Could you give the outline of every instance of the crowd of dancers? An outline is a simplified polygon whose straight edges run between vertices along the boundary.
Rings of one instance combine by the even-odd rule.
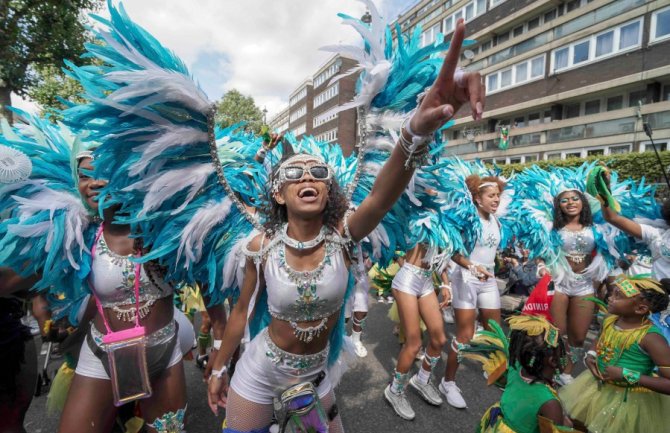
[[[358,60],[361,75],[355,99],[328,112],[357,109],[359,142],[352,156],[344,156],[338,146],[303,137],[251,134],[240,124],[222,130],[215,126],[213,107],[180,60],[112,3],[86,54],[96,60],[86,67],[68,63],[68,74],[82,84],[84,102],[69,106],[58,125],[14,109],[18,122],[1,126],[0,263],[2,267],[0,337],[3,352],[0,419],[15,420],[19,432],[32,391],[24,389],[35,352],[21,323],[21,296],[28,288],[46,298],[53,319],[80,343],[69,347],[60,386],[52,388],[52,404],[62,410],[59,431],[110,432],[121,407],[141,415],[149,432],[182,432],[188,415],[183,359],[197,340],[190,321],[174,304],[177,297],[185,311],[207,311],[197,339],[200,348],[196,357],[208,380],[207,400],[212,411],[225,407],[224,432],[268,432],[273,424],[283,432],[344,431],[333,390],[346,370],[346,353],[366,357],[363,335],[371,290],[392,298],[403,344],[387,388],[378,391],[398,416],[409,421],[416,417],[405,392],[410,385],[430,404],[467,407],[456,380],[459,363],[468,358],[482,362],[489,383],[505,387],[500,401],[485,413],[478,428],[483,432],[660,432],[668,429],[661,415],[670,409],[670,352],[667,316],[670,269],[670,201],[659,207],[653,187],[621,178],[595,162],[576,168],[529,168],[506,179],[490,166],[449,157],[441,134],[459,110],[469,110],[475,121],[483,118],[486,92],[480,75],[457,67],[466,29],[461,19],[450,40],[420,48],[420,33],[398,36],[396,44],[372,2],[366,1],[372,23],[341,15],[364,38],[365,46],[329,46]],[[551,308],[539,315],[516,314],[503,323],[496,259],[508,245],[520,245],[536,279],[552,279]],[[603,326],[594,348],[585,349],[586,335],[597,311]],[[443,310],[452,309],[457,332],[450,340],[445,332]],[[572,368],[582,361],[588,369],[575,379]],[[445,373],[435,371],[446,347]],[[345,337],[345,321],[352,321],[352,337]],[[420,350],[424,356],[416,373],[412,369]],[[509,265],[523,273],[521,265],[510,258]],[[429,343],[421,349],[424,330]]]

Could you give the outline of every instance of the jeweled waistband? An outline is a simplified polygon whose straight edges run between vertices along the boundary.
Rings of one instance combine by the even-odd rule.
[[[176,321],[173,320],[162,328],[152,333],[147,336],[147,346],[154,346],[166,342],[176,334]],[[90,334],[97,346],[102,346],[104,334],[97,329],[94,324],[91,324],[90,330]]]
[[[272,341],[266,328],[262,332],[262,337],[267,347],[265,354],[275,365],[281,364],[287,367],[297,370],[299,373],[325,364],[328,358],[329,352],[329,344],[321,351],[317,353],[304,355],[290,353],[280,348]]]
[[[433,271],[430,269],[426,269],[406,262],[403,266],[405,268],[412,273],[422,278],[430,278],[432,275]]]

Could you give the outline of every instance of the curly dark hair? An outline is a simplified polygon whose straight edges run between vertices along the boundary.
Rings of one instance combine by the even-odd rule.
[[[295,154],[287,152],[277,164],[273,167],[272,174],[270,178],[269,196],[266,201],[265,212],[268,217],[264,225],[265,229],[271,234],[279,231],[282,225],[288,221],[286,206],[278,204],[274,198],[271,185],[279,175],[279,168],[284,161]],[[349,207],[349,203],[342,189],[334,177],[330,182],[327,205],[323,213],[323,221],[324,225],[333,228],[337,227],[343,218],[345,213]]]
[[[583,226],[593,226],[593,219],[589,203],[585,195],[581,191],[575,190],[571,190],[569,191],[565,191],[555,196],[553,206],[553,214],[554,230],[559,230],[567,225],[568,221],[564,213],[560,208],[560,202],[561,196],[567,193],[576,193],[580,198],[582,205],[582,210],[580,214],[579,221]]]
[[[653,290],[640,290],[642,299],[648,302],[650,306],[650,311],[653,313],[661,312],[667,309],[670,302],[668,297],[670,294],[670,278],[665,278],[660,280],[661,285],[665,293],[663,294],[657,291]]]
[[[532,378],[533,382],[543,382],[552,385],[552,381],[544,377],[542,373],[547,359],[554,357],[561,367],[567,362],[567,352],[563,339],[559,339],[558,346],[554,348],[547,345],[542,335],[534,336],[529,336],[526,332],[519,330],[513,330],[510,335],[509,356],[509,365],[513,366],[518,363]]]

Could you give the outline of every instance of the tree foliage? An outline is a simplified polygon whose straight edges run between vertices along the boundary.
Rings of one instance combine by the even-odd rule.
[[[10,92],[23,96],[27,95],[30,88],[38,83],[39,77],[38,69],[47,65],[61,66],[65,59],[76,60],[84,50],[83,45],[87,38],[84,11],[97,10],[102,4],[104,0],[0,0],[0,103],[5,104],[10,102]]]
[[[246,127],[256,133],[259,133],[263,124],[263,113],[256,105],[253,97],[243,95],[237,89],[232,89],[225,94],[216,104],[217,107],[216,120],[217,125],[224,128],[240,122],[246,122]]]
[[[63,100],[79,103],[86,103],[79,95],[83,93],[83,89],[79,82],[72,78],[67,76],[57,67],[53,65],[48,65],[37,68],[38,78],[38,82],[28,90],[29,97],[40,105],[42,109],[40,115],[44,117],[48,117],[53,120],[58,120],[61,118],[60,111],[66,108]]]

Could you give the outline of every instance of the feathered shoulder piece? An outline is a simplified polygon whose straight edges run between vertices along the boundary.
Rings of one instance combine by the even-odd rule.
[[[497,322],[493,320],[489,320],[489,328],[492,330],[482,330],[477,332],[468,344],[459,344],[458,349],[458,354],[459,360],[464,358],[480,362],[487,376],[487,384],[491,385],[499,381],[506,374],[509,355],[509,341],[503,330]]]
[[[100,145],[95,151],[94,176],[110,181],[100,194],[100,208],[119,207],[116,216],[118,222],[131,224],[134,233],[143,237],[144,245],[150,251],[141,260],[157,260],[168,267],[168,278],[180,281],[206,283],[211,297],[216,296],[221,286],[225,258],[237,242],[261,224],[247,209],[255,206],[263,188],[258,181],[259,174],[264,168],[249,157],[261,146],[261,139],[244,132],[239,124],[222,130],[216,128],[214,120],[215,107],[194,81],[181,59],[130,19],[120,4],[117,8],[109,1],[110,20],[94,17],[102,25],[94,31],[96,42],[86,45],[86,56],[98,59],[95,65],[80,67],[68,62],[69,74],[82,84],[87,103],[70,108],[65,113],[67,124],[85,131]]]
[[[9,149],[13,152],[14,170],[24,174],[12,183],[0,184],[0,207],[4,213],[0,229],[0,264],[11,268],[24,276],[40,274],[41,278],[35,288],[56,290],[70,299],[76,299],[81,294],[83,278],[87,275],[89,267],[89,246],[94,234],[90,222],[92,216],[82,200],[77,189],[76,166],[73,160],[73,148],[79,147],[77,136],[70,132],[65,126],[32,116],[20,110],[13,109],[22,123],[12,128],[3,120],[0,141],[3,149]]]
[[[588,202],[582,205],[590,207],[594,222],[592,228],[597,250],[603,256],[595,262],[599,269],[593,271],[604,278],[614,262],[614,258],[617,254],[615,238],[610,235],[611,230],[601,217],[599,201],[585,190],[589,172],[598,164],[592,161],[577,167],[552,167],[546,170],[534,165],[515,175],[512,182],[516,192],[515,199],[510,206],[510,217],[514,222],[514,233],[525,245],[529,249],[532,258],[541,258],[551,267],[556,268],[551,272],[563,272],[568,265],[562,251],[562,240],[558,231],[554,230],[554,198],[563,192],[574,190],[583,193]]]

